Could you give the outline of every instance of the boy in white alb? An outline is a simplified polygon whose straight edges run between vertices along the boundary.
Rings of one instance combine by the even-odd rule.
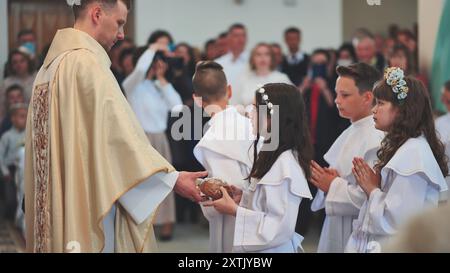
[[[361,206],[367,197],[357,184],[352,173],[352,161],[354,157],[363,157],[373,165],[376,158],[376,153],[384,136],[383,132],[375,129],[371,110],[374,100],[371,90],[376,81],[381,78],[381,74],[375,69],[365,63],[359,63],[348,66],[340,66],[336,69],[339,76],[336,85],[336,91],[337,95],[336,102],[340,115],[351,120],[352,125],[341,134],[324,157],[332,169],[324,169],[315,162],[312,163],[312,183],[320,189],[317,194],[312,204],[312,210],[316,211],[325,208],[326,214],[318,248],[318,253],[343,253],[352,229],[352,223],[357,217]]]
[[[249,152],[253,142],[251,121],[239,113],[236,108],[228,106],[228,102],[231,96],[231,87],[227,85],[226,77],[221,66],[214,62],[202,62],[197,65],[196,72],[193,79],[194,93],[194,101],[210,115],[209,128],[194,150],[194,154],[197,159],[209,173],[209,177],[219,178],[238,188],[242,188],[251,167],[251,159]],[[232,251],[235,221],[234,217],[218,213],[214,208],[202,206],[202,211],[209,222],[210,236],[210,251],[218,253],[228,253]]]

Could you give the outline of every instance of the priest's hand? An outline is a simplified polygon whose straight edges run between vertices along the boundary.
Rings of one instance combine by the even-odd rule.
[[[323,191],[324,193],[328,193],[329,190],[332,183],[335,178],[339,177],[339,175],[337,171],[333,169],[326,168],[322,168],[319,164],[314,161],[312,161],[310,166],[311,168],[311,183],[319,189]]]
[[[353,161],[353,167],[352,172],[354,175],[358,184],[361,187],[368,197],[371,195],[372,191],[381,187],[381,175],[370,168],[370,167],[363,159],[359,158],[355,158]]]
[[[236,216],[238,206],[233,198],[231,198],[227,191],[224,187],[221,187],[221,189],[223,196],[221,199],[214,201],[209,201],[202,204],[206,207],[213,207],[220,213],[229,215]]]
[[[200,191],[196,185],[196,180],[199,178],[203,178],[207,176],[209,174],[206,172],[198,172],[194,173],[188,172],[180,172],[179,176],[176,182],[174,189],[175,192],[185,198],[189,199],[194,202],[200,203],[202,200],[202,198],[200,194]]]

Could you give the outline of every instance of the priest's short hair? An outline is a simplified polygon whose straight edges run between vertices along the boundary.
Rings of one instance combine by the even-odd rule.
[[[76,21],[78,19],[90,4],[94,3],[98,3],[102,4],[103,7],[107,8],[111,8],[116,6],[118,2],[119,1],[123,2],[127,7],[129,9],[131,9],[131,1],[129,0],[81,0],[79,5],[73,5],[73,13]]]

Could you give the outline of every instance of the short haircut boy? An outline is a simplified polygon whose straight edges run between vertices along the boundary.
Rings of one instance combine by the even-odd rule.
[[[365,63],[358,63],[347,66],[338,66],[336,70],[338,76],[343,77],[348,77],[354,80],[356,85],[359,90],[359,93],[362,94],[366,92],[371,91],[376,83],[381,80],[382,74],[378,70],[371,66]]]
[[[204,61],[198,63],[196,67],[196,71],[193,77],[193,84],[194,92],[195,96],[200,97],[206,102],[209,103],[220,99],[226,96],[227,92],[227,80],[225,74],[221,65],[213,61]]]

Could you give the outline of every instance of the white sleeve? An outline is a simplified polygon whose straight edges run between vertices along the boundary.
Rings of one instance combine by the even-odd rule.
[[[142,94],[141,90],[142,86],[141,83],[138,83],[132,93],[128,96],[127,97],[129,104],[138,120],[140,124],[144,124],[145,122],[145,116],[146,110],[150,107],[151,107],[152,102],[146,103],[144,102],[147,102],[141,98],[143,97],[139,94]]]
[[[177,91],[174,88],[172,84],[168,83],[168,84],[164,86],[160,86],[160,82],[156,82],[156,84],[160,89],[161,87],[163,98],[167,105],[170,110],[176,112],[180,112],[182,109],[183,103],[181,98]]]
[[[332,216],[358,216],[360,210],[362,206],[366,200],[366,195],[362,189],[357,185],[349,183],[348,181],[339,177],[334,179],[331,185],[328,193],[326,197],[325,204],[326,214]]]
[[[133,71],[128,77],[126,77],[122,84],[122,86],[124,90],[127,97],[131,96],[137,85],[141,82],[146,79],[146,74],[153,60],[155,53],[153,50],[147,49],[139,59],[134,70]]]
[[[178,172],[165,173],[161,172],[150,177],[145,181],[141,183],[122,196],[119,201],[137,224],[141,224],[143,222],[155,211],[158,206],[168,195],[173,189],[179,176]]]
[[[8,134],[5,134],[1,137],[0,142],[0,166],[1,172],[3,176],[6,176],[10,174],[8,167],[5,162],[6,162],[6,158],[8,146]]]
[[[428,184],[427,180],[421,174],[416,174],[409,176],[403,176],[393,173],[392,177],[393,181],[391,188],[385,193],[379,189],[373,191],[369,197],[366,217],[369,217],[368,221],[363,221],[368,223],[362,226],[363,231],[376,235],[385,236],[390,236],[395,234],[399,226],[412,216],[424,210]]]
[[[254,252],[269,249],[283,244],[292,239],[292,234],[295,233],[295,226],[298,209],[288,210],[289,206],[298,208],[300,204],[301,198],[293,197],[290,193],[288,182],[284,181],[278,186],[269,186],[263,185],[259,186],[261,192],[258,195],[258,199],[265,200],[266,204],[262,211],[258,211],[247,209],[242,207],[238,207],[236,218],[233,248],[234,252]]]
[[[314,212],[316,212],[325,208],[325,203],[326,197],[325,193],[321,190],[319,189],[316,194],[311,204],[311,210]]]

